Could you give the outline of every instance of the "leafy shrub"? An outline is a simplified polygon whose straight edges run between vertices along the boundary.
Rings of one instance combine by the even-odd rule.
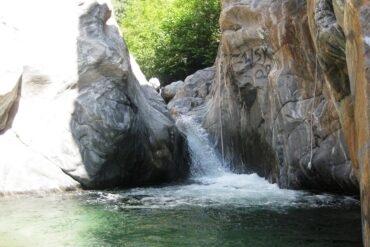
[[[198,70],[212,65],[215,59],[217,52],[219,32],[218,31],[218,22],[220,11],[220,0],[115,0],[116,4],[116,15],[119,20],[120,26],[130,51],[136,58],[146,76],[151,77],[158,77],[164,85],[176,80],[182,79]],[[118,3],[121,3],[121,7],[117,9]],[[126,1],[123,5],[121,1]]]

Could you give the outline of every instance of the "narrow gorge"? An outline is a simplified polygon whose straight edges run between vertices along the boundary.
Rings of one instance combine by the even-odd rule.
[[[214,65],[163,87],[146,79],[128,48],[116,20],[112,3],[98,0],[60,1],[33,0],[8,3],[0,13],[0,31],[2,38],[0,66],[0,246],[370,246],[369,212],[370,186],[368,85],[370,81],[370,0],[221,0],[220,41]]]

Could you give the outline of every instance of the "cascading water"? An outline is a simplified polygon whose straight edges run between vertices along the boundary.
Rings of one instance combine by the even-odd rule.
[[[179,247],[198,246],[234,247],[253,246],[282,246],[286,247],[307,246],[325,247],[330,246],[361,246],[360,209],[357,200],[349,197],[337,197],[329,195],[318,195],[296,191],[279,189],[277,185],[269,183],[258,175],[235,174],[224,167],[220,156],[211,143],[205,130],[189,117],[181,117],[177,122],[179,129],[187,136],[192,160],[191,177],[187,182],[148,188],[138,188],[116,191],[75,192],[20,199],[0,200],[0,246],[159,246],[175,246]]]
[[[162,187],[142,188],[131,189],[122,193],[100,193],[99,197],[101,201],[115,202],[122,202],[122,207],[127,208],[170,208],[187,205],[204,207],[228,205],[245,207],[256,206],[267,206],[282,207],[291,206],[304,207],[318,204],[332,203],[336,198],[329,196],[312,195],[307,193],[289,190],[279,189],[276,184],[270,184],[264,179],[255,174],[237,174],[233,173],[223,164],[221,156],[210,141],[209,137],[205,129],[198,123],[189,116],[184,115],[178,118],[176,122],[177,127],[185,134],[187,139],[192,162],[191,167],[191,175],[187,183],[181,184],[176,184]]]
[[[225,167],[221,159],[222,159],[213,146],[210,141],[207,133],[203,127],[195,121],[189,116],[184,115],[178,118],[176,122],[177,127],[186,135],[189,147],[192,162],[191,167],[191,174],[192,178],[207,177],[214,176],[212,177],[224,175],[226,173],[230,172],[227,167]]]

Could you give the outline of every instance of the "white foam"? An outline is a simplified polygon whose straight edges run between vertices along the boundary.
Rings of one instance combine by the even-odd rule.
[[[247,175],[245,174],[241,175],[228,173],[218,177],[204,177],[192,180],[191,184],[173,185],[162,187],[140,188],[131,189],[126,191],[109,192],[100,192],[96,193],[95,198],[89,200],[90,203],[107,204],[107,207],[115,210],[118,208],[141,208],[154,209],[159,208],[164,209],[188,207],[229,207],[264,208],[282,210],[289,208],[337,207],[346,204],[350,205],[359,204],[357,200],[350,197],[340,197],[326,194],[322,195],[311,194],[307,192],[279,189],[277,185],[268,183],[267,181],[255,174]]]
[[[365,36],[364,40],[366,44],[370,47],[370,37],[369,36]]]
[[[190,117],[180,117],[176,123],[179,129],[187,136],[192,160],[191,177],[186,184],[171,185],[162,187],[140,188],[131,189],[126,191],[106,193],[98,192],[96,198],[89,201],[93,203],[107,203],[108,207],[119,208],[153,208],[196,207],[222,206],[243,207],[268,207],[268,209],[294,207],[313,207],[328,206],[338,203],[337,197],[329,195],[316,195],[305,192],[281,189],[275,184],[272,184],[255,174],[235,174],[225,167],[224,167],[219,155],[211,143],[205,130]],[[352,199],[347,202],[353,203]],[[342,197],[341,202],[345,202]]]
[[[191,169],[191,173],[192,177],[215,176],[220,176],[228,172],[230,172],[229,169],[224,166],[220,156],[210,141],[207,133],[203,127],[198,123],[194,121],[191,117],[187,116],[182,116],[178,118],[176,123],[177,127],[187,136],[188,145],[192,161]]]

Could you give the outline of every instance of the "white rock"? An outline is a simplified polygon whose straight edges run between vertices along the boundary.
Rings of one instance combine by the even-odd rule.
[[[113,16],[110,2],[89,0],[77,2],[73,0],[57,1],[36,0],[23,3],[34,11],[21,11],[22,15],[18,15],[17,9],[11,3],[8,8],[17,18],[0,10],[0,17],[17,21],[18,29],[24,43],[19,45],[11,40],[3,39],[9,43],[0,47],[2,54],[0,61],[11,68],[0,72],[0,125],[6,121],[8,112],[17,95],[17,82],[23,65],[23,71],[20,103],[10,129],[0,136],[0,194],[71,189],[82,185],[89,188],[98,188],[156,181],[158,177],[170,180],[186,172],[186,163],[177,159],[186,152],[185,144],[170,118],[164,103],[156,92],[140,85],[150,85],[133,59],[131,68],[128,51]],[[10,39],[12,35],[4,35],[9,28],[0,23],[0,35]]]
[[[159,79],[157,78],[152,78],[149,80],[149,84],[157,90],[159,89],[161,84],[160,83]]]

